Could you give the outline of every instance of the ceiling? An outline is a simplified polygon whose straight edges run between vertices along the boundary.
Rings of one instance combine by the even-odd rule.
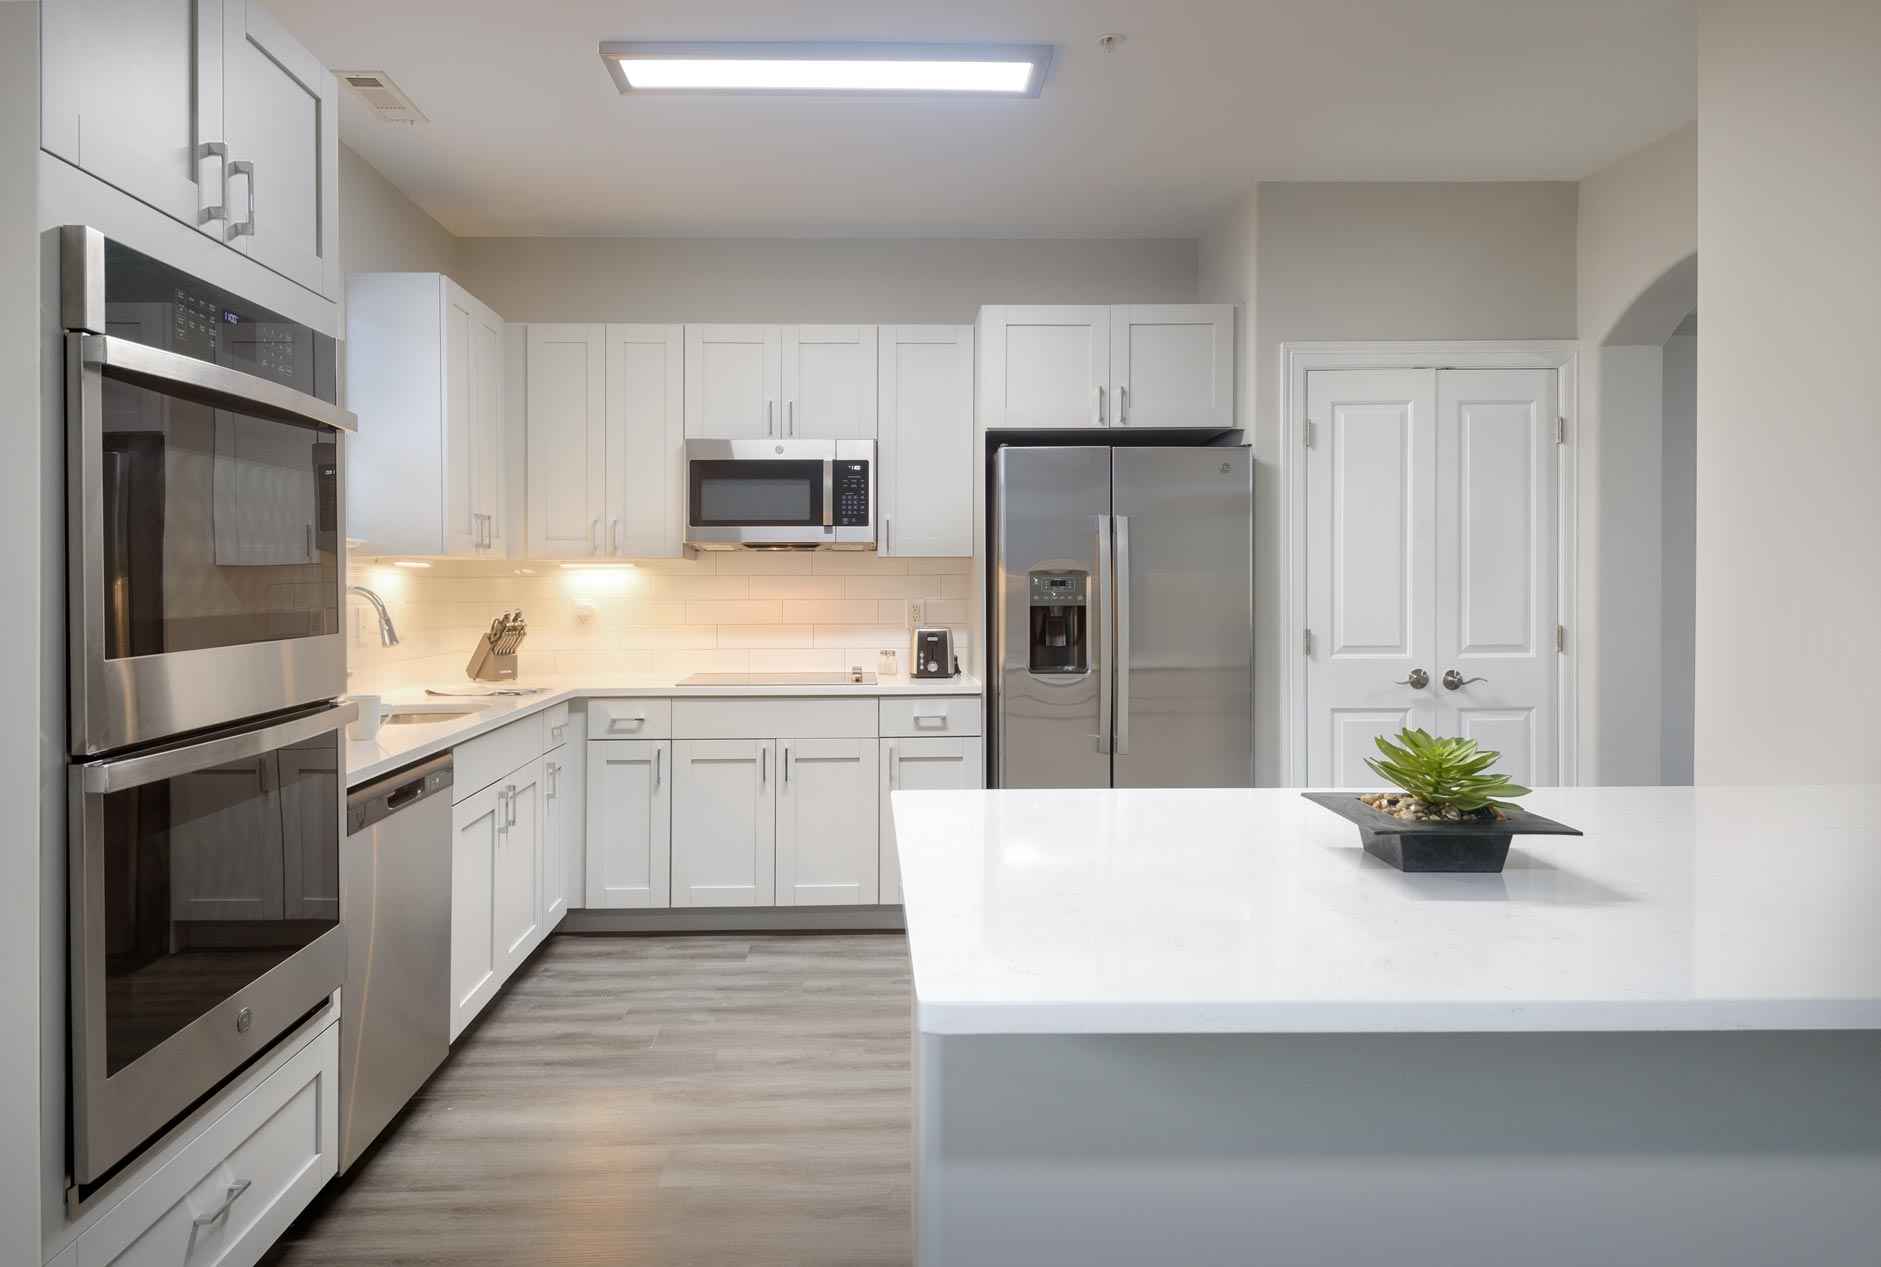
[[[420,126],[382,123],[343,92],[341,137],[456,235],[828,237],[1194,237],[1252,180],[1574,180],[1688,122],[1695,114],[1695,0],[803,0],[269,0],[272,10],[331,68],[385,70],[432,121]],[[861,39],[1055,43],[1058,53],[1040,100],[620,96],[596,52],[602,39]],[[1115,53],[1097,46],[1107,31],[1126,35]]]

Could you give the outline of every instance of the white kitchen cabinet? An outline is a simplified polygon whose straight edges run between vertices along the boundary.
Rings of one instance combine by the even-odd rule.
[[[41,142],[43,148],[145,203],[222,241],[229,222],[223,212],[223,0],[61,0],[40,5],[42,65]]]
[[[954,737],[884,738],[879,741],[881,749],[880,824],[880,874],[879,901],[883,904],[899,904],[902,900],[901,881],[892,808],[892,793],[898,790],[978,790],[984,786],[983,739],[975,737]]]
[[[506,980],[546,936],[542,916],[542,880],[544,761],[540,756],[510,775],[501,785],[506,808],[499,838],[498,854],[493,875],[494,890],[493,919],[500,954],[501,976]]]
[[[556,928],[569,909],[576,879],[570,868],[569,834],[581,816],[581,807],[570,804],[571,778],[568,772],[569,757],[565,748],[557,748],[544,756],[541,796],[540,895],[540,929],[544,937]]]
[[[671,744],[662,740],[590,740],[587,750],[587,906],[594,908],[665,908],[672,905],[671,879],[673,813]]]
[[[974,358],[973,327],[948,325],[885,325],[879,331],[878,495],[880,502],[879,554],[885,557],[970,557],[972,553],[973,413],[972,399]]]
[[[504,957],[497,937],[495,884],[508,805],[504,785],[496,784],[468,796],[453,806],[450,1007],[450,1038],[453,1042],[467,1025],[495,995],[504,980]]]
[[[690,324],[685,327],[685,435],[690,438],[756,439],[780,437],[781,355],[781,326],[752,324]]]
[[[1120,305],[1111,308],[1110,329],[1111,424],[1115,427],[1226,430],[1234,428],[1234,308],[1230,305]]]
[[[672,829],[671,898],[673,907],[768,906],[775,904],[777,742],[769,739],[674,740]]]
[[[875,738],[825,739],[781,739],[781,781],[778,786],[776,845],[776,903],[781,906],[875,904],[879,886],[878,749]]]
[[[623,558],[681,557],[684,553],[682,530],[685,496],[684,334],[680,325],[618,324],[606,326],[606,509],[610,555]]]
[[[787,325],[780,330],[782,376],[779,436],[795,439],[869,439],[877,437],[878,327],[871,325]]]
[[[295,41],[257,0],[223,0],[223,119],[228,145],[230,198],[227,240],[270,269],[328,298],[339,298],[337,171],[338,159],[337,81],[316,58]]]
[[[1057,429],[1103,427],[1108,421],[1110,310],[1107,306],[1014,306],[990,306],[982,310],[983,396],[984,423],[989,428]]]
[[[1096,306],[988,306],[981,315],[982,370],[981,403],[986,427],[1013,429],[1171,428],[1224,431],[1234,427],[1234,311],[1231,305],[1102,305]]]
[[[603,523],[607,515],[607,420],[605,327],[597,324],[530,324],[527,336],[527,558],[588,558],[608,553]]]
[[[347,536],[363,541],[360,554],[507,558],[513,535],[507,512],[507,443],[511,426],[507,392],[506,326],[501,317],[449,278],[437,273],[354,273],[348,277],[347,310],[346,405],[359,416],[359,433],[348,438]]]

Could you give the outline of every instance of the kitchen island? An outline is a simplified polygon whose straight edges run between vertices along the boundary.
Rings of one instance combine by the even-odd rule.
[[[1501,875],[1405,875],[1362,853],[1353,825],[1283,789],[895,793],[894,801],[915,983],[916,1240],[920,1267],[963,1264],[1442,1264],[1873,1264],[1881,1231],[1881,789],[1542,789],[1523,804],[1586,831],[1583,838],[1518,838]]]

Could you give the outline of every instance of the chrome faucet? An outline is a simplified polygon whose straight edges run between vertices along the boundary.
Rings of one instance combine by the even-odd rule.
[[[400,640],[392,621],[387,606],[378,594],[369,588],[354,584],[345,586],[346,592],[359,594],[376,609],[382,648],[397,646]]]

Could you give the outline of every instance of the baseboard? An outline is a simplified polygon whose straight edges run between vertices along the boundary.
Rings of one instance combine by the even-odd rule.
[[[633,909],[576,909],[568,911],[558,931],[564,933],[615,933],[638,934],[722,932],[815,932],[904,931],[905,919],[901,905],[778,908],[702,908],[663,910]]]

